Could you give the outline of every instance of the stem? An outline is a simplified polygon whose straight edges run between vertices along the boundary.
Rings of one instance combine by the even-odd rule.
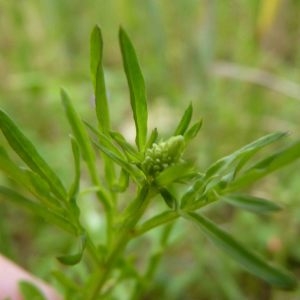
[[[120,230],[114,244],[112,249],[107,258],[104,264],[103,272],[97,274],[98,278],[94,280],[97,283],[91,288],[90,292],[85,299],[90,300],[96,299],[107,280],[115,265],[120,256],[122,255],[127,245],[132,238],[132,233],[136,224],[140,219],[144,213],[151,199],[149,191],[149,185],[145,184],[141,189],[138,194],[134,201],[133,208],[128,216],[120,227]]]

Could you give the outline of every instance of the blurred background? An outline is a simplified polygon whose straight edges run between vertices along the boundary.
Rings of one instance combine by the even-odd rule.
[[[204,169],[214,160],[264,134],[278,130],[290,132],[289,142],[300,137],[300,0],[245,0],[241,1],[193,0],[113,0],[109,1],[47,0],[9,1],[0,0],[0,103],[32,139],[67,184],[71,180],[72,162],[66,164],[66,157],[70,157],[69,135],[70,129],[65,118],[59,95],[59,88],[63,87],[68,91],[81,115],[87,120],[94,119],[92,86],[89,75],[89,35],[95,23],[101,27],[104,39],[104,61],[114,129],[121,129],[128,138],[132,138],[132,127],[129,103],[129,95],[123,70],[118,43],[118,31],[120,24],[128,32],[135,46],[146,82],[149,102],[150,126],[156,126],[166,136],[172,131],[184,109],[193,102],[196,117],[203,117],[204,126],[188,154]],[[180,223],[148,293],[143,299],[267,299],[300,299],[300,291],[284,292],[273,289],[245,272],[191,228]],[[217,204],[210,213],[212,218],[230,230],[237,239],[300,276],[300,207],[299,203],[300,187],[299,161],[262,181],[251,190],[252,194],[276,200],[286,208],[282,212],[268,216],[258,216]],[[73,242],[62,233],[48,226],[41,220],[0,199],[0,251],[39,276],[50,277],[52,268],[57,266],[53,253],[65,252]]]

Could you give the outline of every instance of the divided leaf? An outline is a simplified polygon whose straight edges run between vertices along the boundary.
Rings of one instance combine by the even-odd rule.
[[[130,92],[131,107],[133,112],[136,130],[136,143],[140,151],[144,151],[147,139],[147,122],[148,116],[145,84],[144,80],[138,61],[134,48],[128,36],[124,30],[120,27],[119,34],[119,39],[122,55],[124,68],[126,75]]]

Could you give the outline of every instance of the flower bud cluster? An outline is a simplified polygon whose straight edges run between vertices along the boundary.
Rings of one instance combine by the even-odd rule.
[[[159,144],[153,143],[152,147],[146,150],[145,155],[144,161],[142,163],[142,167],[145,173],[150,176],[154,177],[164,170],[168,167],[173,165],[179,161],[183,152],[185,143],[183,136],[179,135],[180,136],[174,136],[168,139],[167,141],[158,143]]]

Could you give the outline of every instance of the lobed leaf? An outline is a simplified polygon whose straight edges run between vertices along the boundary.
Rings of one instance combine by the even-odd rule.
[[[283,270],[268,263],[259,256],[240,244],[230,235],[218,227],[212,222],[206,218],[193,212],[183,213],[183,215],[186,219],[190,220],[197,225],[214,244],[223,250],[235,260],[243,266],[247,271],[264,280],[270,284],[282,289],[295,289],[297,285],[297,282],[293,276],[284,270]]]
[[[129,87],[130,93],[131,106],[133,113],[135,123],[136,131],[136,143],[140,151],[144,150],[146,145],[147,137],[147,121],[148,117],[146,96],[146,92],[144,80],[138,61],[134,48],[128,36],[124,30],[120,27],[119,34],[119,39],[123,62],[124,67]]]
[[[45,180],[49,185],[54,194],[59,198],[63,200],[66,198],[66,191],[60,179],[42,157],[28,138],[22,133],[18,127],[4,111],[0,110],[0,127],[9,144],[18,155],[28,166],[30,168]]]

